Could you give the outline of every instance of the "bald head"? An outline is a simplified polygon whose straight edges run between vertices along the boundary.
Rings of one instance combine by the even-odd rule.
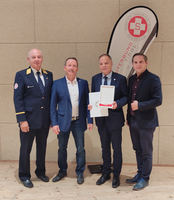
[[[40,50],[36,49],[33,49],[29,51],[27,59],[30,64],[31,67],[38,71],[42,68],[41,67],[43,59],[42,52]]]

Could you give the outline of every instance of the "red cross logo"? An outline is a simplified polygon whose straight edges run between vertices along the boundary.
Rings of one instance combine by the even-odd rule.
[[[128,26],[129,33],[134,37],[140,37],[144,35],[146,33],[147,29],[147,22],[143,17],[139,16],[136,16],[134,17],[129,21]]]

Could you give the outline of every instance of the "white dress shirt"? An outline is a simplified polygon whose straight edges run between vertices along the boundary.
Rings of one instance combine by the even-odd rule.
[[[78,110],[79,104],[78,106],[79,94],[78,83],[76,78],[72,81],[68,80],[67,76],[66,78],[67,84],[70,96],[72,107],[72,117],[80,116],[79,115],[79,108]]]
[[[35,69],[31,67],[31,68],[33,72],[37,82],[38,82],[38,79],[37,70],[35,70]],[[45,86],[45,82],[44,79],[41,68],[39,71],[40,73],[40,77],[42,81],[44,86]]]

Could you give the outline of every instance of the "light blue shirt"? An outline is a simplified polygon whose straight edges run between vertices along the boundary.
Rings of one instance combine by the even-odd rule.
[[[112,71],[107,75],[106,74],[107,80],[107,85],[110,85],[111,83]],[[103,73],[102,75],[102,85],[104,85],[104,83],[105,77],[104,79],[105,75]]]

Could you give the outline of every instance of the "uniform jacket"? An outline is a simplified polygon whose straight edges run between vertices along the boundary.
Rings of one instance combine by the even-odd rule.
[[[33,73],[32,69],[30,67],[27,69],[23,70],[16,73],[14,87],[14,103],[16,112],[17,122],[26,121],[29,123],[29,127],[32,129],[38,129],[44,124],[45,128],[50,126],[50,104],[51,90],[53,79],[52,73],[43,69],[42,70],[43,75],[45,83],[45,91],[44,95],[42,95],[40,89],[36,80]]]
[[[104,120],[111,129],[118,129],[124,126],[124,121],[125,121],[122,107],[127,103],[128,91],[127,86],[127,82],[125,77],[117,73],[112,72],[111,83],[110,85],[115,86],[115,90],[114,101],[116,101],[117,105],[117,108],[115,109],[108,109],[109,111],[109,116],[107,117],[97,117],[95,118],[97,127],[98,126],[101,126],[104,122]],[[100,85],[102,85],[102,73],[100,73],[92,77],[92,82],[91,91],[94,92],[99,92],[100,90]]]
[[[158,118],[157,114],[156,107],[162,104],[162,97],[161,84],[160,80],[158,76],[146,70],[144,73],[143,77],[138,87],[137,92],[135,98],[138,102],[138,110],[134,111],[135,117],[137,121],[140,128],[154,128],[158,126]],[[128,125],[130,122],[130,115],[132,88],[134,81],[136,77],[136,73],[135,75],[131,76],[129,80],[129,89],[128,108],[127,115]]]
[[[68,130],[71,124],[72,114],[72,106],[68,88],[66,80],[66,76],[62,78],[57,80],[53,82],[51,97],[51,105],[50,109],[51,121],[52,126],[59,125],[60,131],[65,132]],[[88,82],[85,80],[78,78],[77,79],[79,91],[79,118],[82,131],[84,131],[87,129],[86,118],[88,119],[88,123],[93,123],[92,118],[90,118],[90,114],[87,108],[89,96]],[[58,104],[58,108],[57,110],[57,106]]]

